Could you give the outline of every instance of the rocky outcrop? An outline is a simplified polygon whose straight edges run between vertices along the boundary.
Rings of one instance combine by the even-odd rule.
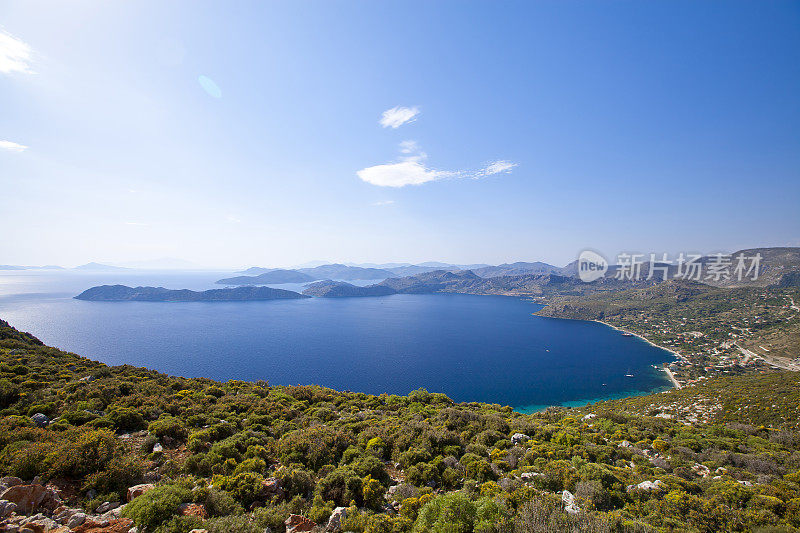
[[[346,519],[347,511],[347,507],[336,507],[330,517],[324,532],[329,533],[338,533],[342,530],[341,524],[342,520]]]
[[[31,418],[34,423],[38,427],[43,428],[50,424],[50,420],[45,414],[41,413],[35,413]]]
[[[0,500],[6,500],[15,504],[21,513],[30,514],[37,509],[43,508],[51,511],[60,505],[61,499],[54,489],[38,484],[32,484],[28,485],[14,485],[4,490],[0,495]]]
[[[284,493],[280,479],[276,478],[268,478],[262,482],[262,488],[265,496],[268,501],[274,498],[279,499],[283,497]]]
[[[12,514],[12,513],[16,512],[18,508],[16,504],[7,500],[0,500],[0,519],[6,518]]]
[[[129,502],[148,491],[154,488],[153,484],[146,483],[133,486],[128,488],[127,495],[127,501]]]
[[[528,435],[521,433],[516,433],[511,436],[511,441],[513,445],[521,444],[526,442],[531,439]]]
[[[208,519],[208,513],[204,505],[195,503],[185,503],[178,507],[180,516],[192,516],[204,519]]]
[[[317,524],[311,520],[300,515],[291,514],[288,519],[284,522],[286,529],[286,533],[293,533],[312,532],[317,530]]]
[[[119,518],[114,520],[98,522],[92,520],[88,520],[83,524],[72,530],[72,533],[128,533],[133,526],[133,520],[126,518]]]
[[[644,491],[648,492],[661,490],[666,488],[665,483],[660,480],[652,481],[647,480],[640,483],[627,486],[627,492],[640,491]]]
[[[564,510],[571,514],[576,514],[580,512],[580,509],[575,502],[575,497],[570,491],[564,490],[562,494],[562,502],[564,505]]]
[[[120,502],[104,502],[96,508],[95,512],[102,514],[111,511],[120,507]]]

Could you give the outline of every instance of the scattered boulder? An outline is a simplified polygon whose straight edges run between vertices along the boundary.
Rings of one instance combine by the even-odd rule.
[[[189,532],[190,533],[208,533],[208,530],[204,529],[194,529]]]
[[[590,413],[582,417],[583,422],[584,421],[588,421],[593,419],[596,418],[596,414],[592,413]]]
[[[198,517],[202,519],[207,519],[208,515],[207,511],[204,505],[195,503],[185,503],[179,506],[179,511],[180,515],[185,516],[193,516]]]
[[[155,483],[161,480],[162,476],[155,470],[151,470],[144,474],[143,479],[146,483]]]
[[[88,520],[81,525],[73,529],[71,533],[128,533],[134,525],[132,520],[128,518],[121,518],[107,522],[96,522],[92,520]]]
[[[0,500],[6,500],[15,504],[24,514],[30,514],[35,510],[41,507],[51,510],[55,509],[60,504],[61,499],[56,492],[52,489],[39,484],[32,484],[28,485],[15,485],[4,490],[0,495]]]
[[[111,521],[120,518],[122,510],[123,510],[124,506],[121,506],[110,510],[98,516],[101,521]]]
[[[150,483],[146,483],[133,486],[128,488],[127,495],[127,501],[130,502],[135,498],[154,488],[154,485]]]
[[[113,509],[120,507],[120,502],[104,502],[96,508],[95,512],[102,514],[107,512]]]
[[[619,447],[628,448],[632,447],[632,445],[629,441],[625,440],[624,439],[621,443],[620,441]]]
[[[6,518],[17,510],[17,505],[11,501],[5,500],[0,500],[0,519]]]
[[[31,529],[37,533],[40,531],[50,531],[59,528],[59,524],[54,521],[43,514],[40,513],[26,518],[21,521],[20,525]]]
[[[158,452],[163,452],[163,447],[160,443],[156,443],[153,447],[153,449],[152,451],[157,453]]]
[[[267,479],[262,482],[262,486],[264,493],[268,499],[275,498],[283,498],[284,493],[280,479],[272,477]]]
[[[523,443],[527,442],[530,438],[528,435],[521,433],[516,433],[511,436],[511,441],[514,445]]]
[[[563,501],[565,511],[571,514],[576,514],[580,512],[580,508],[576,505],[575,501],[575,497],[570,491],[564,490],[562,494],[562,503]]]
[[[640,483],[627,486],[627,491],[631,492],[635,490],[648,491],[653,491],[660,490],[665,488],[665,483],[659,480],[652,482],[648,480]]]
[[[520,474],[520,478],[525,482],[527,482],[531,481],[535,478],[540,477],[544,477],[544,473],[534,472],[524,472]]]
[[[18,485],[24,484],[23,480],[17,477],[11,476],[7,476],[0,478],[0,485],[4,485],[6,488]]]
[[[31,418],[34,423],[37,427],[43,428],[49,425],[50,420],[45,414],[41,413],[35,413]]]
[[[82,524],[86,521],[86,514],[81,512],[77,512],[68,518],[66,525],[70,528],[74,528]]]
[[[286,533],[293,533],[312,532],[317,526],[317,524],[311,520],[300,515],[294,514],[290,514],[289,518],[284,522],[286,529]]]
[[[326,533],[339,533],[341,530],[341,521],[346,518],[347,512],[347,507],[336,507],[330,517],[328,521],[327,525],[325,529]]]

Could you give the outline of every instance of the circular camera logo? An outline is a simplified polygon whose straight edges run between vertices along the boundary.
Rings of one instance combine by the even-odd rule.
[[[590,250],[584,250],[579,254],[578,261],[578,274],[580,279],[585,282],[589,282],[594,281],[604,276],[608,269],[608,263],[602,255]]]

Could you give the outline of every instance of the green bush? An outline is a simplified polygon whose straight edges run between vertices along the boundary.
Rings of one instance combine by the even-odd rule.
[[[157,527],[177,514],[179,506],[183,503],[192,501],[192,495],[189,489],[176,485],[161,485],[149,490],[126,505],[121,516],[131,518],[137,526],[150,529]]]
[[[177,441],[185,441],[188,435],[188,432],[185,425],[180,419],[170,416],[164,416],[155,421],[151,422],[148,427],[148,431],[160,438],[169,437]]]
[[[315,486],[313,478],[313,473],[300,467],[295,465],[288,466],[290,467],[282,466],[275,473],[275,477],[281,480],[282,487],[289,497],[300,496],[305,496],[311,493]]]
[[[136,431],[148,427],[142,415],[137,411],[133,409],[124,407],[112,410],[106,415],[113,425],[114,428],[119,431]]]
[[[476,504],[461,493],[451,493],[434,498],[423,506],[413,527],[413,532],[426,533],[472,533],[478,516]]]
[[[138,457],[124,456],[119,456],[111,459],[106,465],[104,469],[88,475],[82,490],[94,489],[99,493],[116,493],[119,501],[123,501],[128,487],[139,482],[144,472],[144,465]]]
[[[262,475],[254,472],[244,472],[231,476],[221,476],[215,477],[215,484],[218,484],[220,488],[230,493],[233,498],[245,507],[249,507],[254,501],[263,501],[264,495],[263,483],[265,479]]]
[[[107,430],[83,430],[75,429],[64,433],[61,439],[58,439],[56,448],[47,455],[45,462],[48,467],[48,475],[52,477],[81,477],[103,470],[108,462],[119,452],[119,445],[114,434]]]

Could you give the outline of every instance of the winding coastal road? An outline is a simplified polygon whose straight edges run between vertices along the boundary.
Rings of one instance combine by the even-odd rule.
[[[765,357],[741,346],[737,343],[733,343],[736,347],[743,355],[760,359],[764,361],[768,364],[776,367],[791,371],[800,371],[800,366],[790,363],[783,363],[768,359]]]

